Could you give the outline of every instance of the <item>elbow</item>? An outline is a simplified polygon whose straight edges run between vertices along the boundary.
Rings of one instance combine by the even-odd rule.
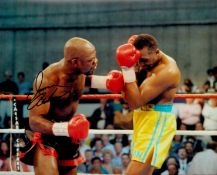
[[[125,98],[128,103],[129,106],[132,110],[137,109],[141,107],[146,104],[145,98],[144,100],[142,97],[133,97],[132,99],[132,96],[129,96]]]

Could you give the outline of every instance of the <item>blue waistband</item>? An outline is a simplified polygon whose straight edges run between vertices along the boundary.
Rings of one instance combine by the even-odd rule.
[[[154,111],[167,112],[171,112],[173,107],[173,104],[155,104],[157,105],[152,104],[148,104],[146,105],[141,107],[140,110],[147,111]]]

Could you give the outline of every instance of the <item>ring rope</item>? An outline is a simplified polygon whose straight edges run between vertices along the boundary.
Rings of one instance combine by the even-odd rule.
[[[123,95],[121,94],[89,94],[87,95],[83,95],[82,94],[81,99],[100,99],[98,98],[107,99],[118,99],[123,98]],[[192,98],[217,98],[217,94],[175,94],[175,97],[173,97],[177,99]],[[31,100],[33,96],[34,95],[0,95],[0,99],[3,100],[9,100],[15,98],[18,100]]]
[[[0,129],[0,133],[7,133],[18,134],[21,133],[19,134],[25,133],[25,129]]]
[[[5,133],[16,134],[25,133],[25,129],[19,129],[19,123],[17,115],[16,100],[31,100],[33,96],[31,95],[0,95],[0,99],[4,99],[9,100],[11,101],[13,105],[13,109],[11,117],[14,116],[15,120],[15,128],[17,129],[0,129],[0,133]],[[217,135],[217,131],[206,131],[202,130],[202,131],[189,130],[185,131],[181,130],[177,130],[175,135],[195,135],[193,136]],[[124,97],[120,94],[92,94],[90,95],[82,95],[81,99],[97,99],[101,98],[108,99],[119,99]],[[99,130],[91,129],[88,134],[133,134],[133,130]],[[176,93],[175,98],[217,98],[217,94],[177,94]],[[21,172],[19,173],[20,169],[19,156],[16,156],[16,170],[18,171],[4,172],[0,172],[0,174],[7,174],[9,175],[10,173],[14,175],[14,174],[25,174],[34,175],[34,172],[25,172],[27,173]],[[16,147],[17,147],[16,151],[19,151],[19,137],[17,137],[16,142]],[[13,126],[12,124],[11,122],[11,126]]]
[[[210,135],[217,136],[217,131],[213,130],[214,131],[197,130],[177,130],[176,133],[176,135],[186,135],[199,136],[203,136]],[[89,134],[104,134],[102,135],[109,134],[129,134],[129,135],[133,134],[133,130],[111,130],[107,129],[103,130],[97,129],[90,129],[89,132]],[[11,133],[16,134],[20,133],[21,134],[25,133],[25,129],[0,129],[0,133]]]
[[[0,175],[35,175],[35,173],[33,172],[24,172],[10,171],[0,171]]]

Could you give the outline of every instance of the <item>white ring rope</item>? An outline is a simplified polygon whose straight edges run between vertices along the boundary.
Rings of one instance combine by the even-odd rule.
[[[10,171],[0,171],[0,175],[18,175],[16,174],[21,175],[33,175],[36,173],[32,172],[24,172]]]
[[[25,133],[25,129],[0,129],[0,133],[7,133],[18,134],[21,133],[19,134]]]
[[[177,130],[176,135],[195,135],[200,136],[205,135],[203,136],[208,135],[217,135],[217,131],[208,131],[200,130],[202,131],[196,130]],[[91,134],[133,134],[133,130],[106,130],[108,129],[104,130],[94,130],[92,129],[88,132]]]
[[[10,135],[10,148],[12,145],[12,134],[23,134],[25,133],[25,129],[19,129],[19,122],[17,116],[17,111],[16,104],[15,102],[14,111],[11,110],[11,128],[9,129],[0,129],[0,133],[9,133]],[[182,135],[201,136],[205,136],[209,135],[213,136],[217,136],[217,130],[210,131],[204,130],[177,130],[176,133],[176,135]],[[89,132],[89,134],[126,134],[131,135],[133,134],[133,130],[112,130],[104,129],[106,130],[94,129],[90,129]],[[20,171],[19,156],[16,159],[16,167],[17,171],[0,171],[0,175],[17,175],[15,174],[22,175],[33,175],[36,173],[32,172],[17,172]],[[12,129],[13,125],[13,118],[15,118],[15,125],[16,129]],[[12,170],[12,164],[11,160],[12,155],[10,153],[10,164]],[[19,142],[19,138],[17,138],[16,140],[17,146]],[[91,175],[89,174],[82,174],[78,173],[78,175]],[[11,101],[10,99],[10,103],[12,103],[12,99]],[[10,105],[13,106],[12,104]],[[10,149],[12,150],[11,147]],[[16,103],[16,100],[15,101]]]
[[[184,135],[201,136],[211,135],[215,136],[217,135],[217,131],[216,130],[211,131],[201,130],[177,130],[176,135]],[[133,130],[112,130],[104,129],[106,130],[94,129],[90,129],[89,134],[104,134],[102,135],[107,134],[129,134],[129,135],[133,134]],[[16,134],[20,133],[22,133],[20,134],[25,133],[25,129],[0,129],[0,133],[12,133]]]

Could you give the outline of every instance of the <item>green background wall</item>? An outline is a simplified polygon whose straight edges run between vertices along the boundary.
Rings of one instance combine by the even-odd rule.
[[[32,80],[36,73],[41,70],[42,62],[47,61],[50,63],[58,60],[63,57],[63,47],[65,42],[70,38],[76,36],[84,37],[89,40],[96,46],[99,63],[96,73],[101,74],[105,74],[112,69],[118,69],[115,59],[115,50],[121,44],[127,41],[128,37],[133,34],[146,33],[153,34],[159,40],[160,48],[170,56],[175,58],[181,69],[182,74],[182,78],[191,78],[196,84],[201,85],[207,77],[206,70],[211,67],[217,65],[217,0],[118,0],[82,0],[78,1],[60,0],[49,0],[45,1],[39,0],[30,0],[26,1],[22,0],[17,1],[13,0],[0,0],[0,80],[2,80],[4,70],[11,70],[15,80],[17,71],[25,71],[27,80]]]

